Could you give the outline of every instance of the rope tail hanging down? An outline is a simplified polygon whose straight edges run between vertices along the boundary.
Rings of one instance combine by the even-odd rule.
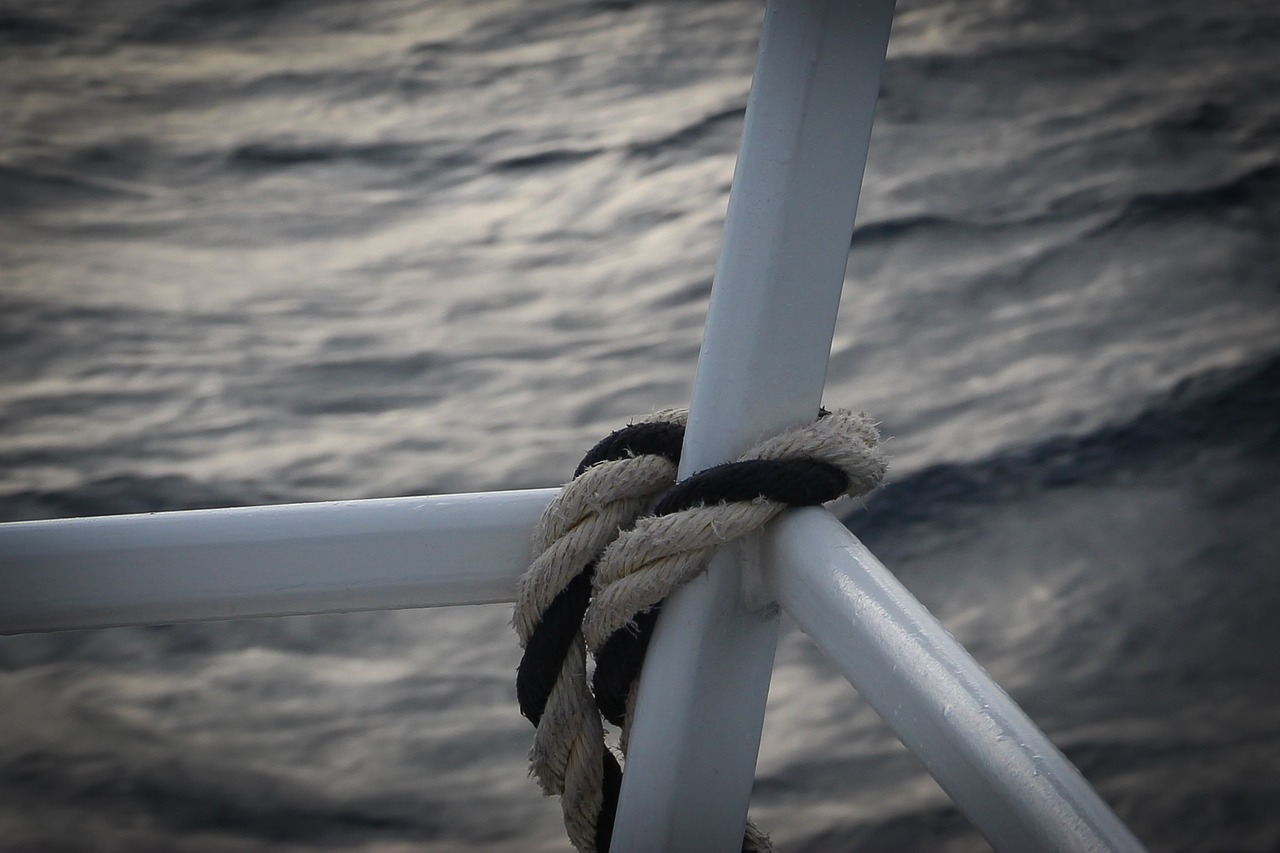
[[[567,832],[574,846],[585,853],[608,850],[622,771],[612,752],[605,747],[601,722],[586,681],[586,652],[579,628],[590,597],[596,558],[621,529],[629,526],[675,481],[686,416],[683,411],[665,411],[610,435],[590,451],[578,466],[573,480],[552,500],[534,532],[533,562],[517,584],[517,604],[513,621],[524,652],[517,675],[517,696],[521,711],[538,728],[530,756],[531,770],[546,795],[560,795]]]
[[[514,623],[524,651],[516,679],[521,711],[537,728],[530,756],[531,770],[547,795],[560,795],[569,839],[582,853],[607,853],[621,784],[621,764],[604,742],[602,718],[621,728],[620,747],[625,754],[638,676],[661,604],[670,593],[702,572],[717,547],[763,526],[786,507],[816,505],[846,495],[866,495],[881,483],[887,466],[873,422],[864,414],[823,411],[815,422],[765,440],[735,462],[713,467],[675,484],[686,413],[670,409],[613,433],[591,450],[543,516],[534,535],[534,561],[518,583]],[[743,851],[769,851],[769,839],[748,821]],[[587,684],[586,649],[597,659],[591,690]]]

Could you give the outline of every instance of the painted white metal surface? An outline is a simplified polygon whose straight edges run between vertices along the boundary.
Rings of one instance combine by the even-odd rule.
[[[949,633],[851,533],[825,510],[809,509],[788,513],[763,534],[761,556],[767,584],[782,605],[925,765],[960,808],[998,850],[1016,853],[1043,851],[1140,851],[1144,848],[1064,756]]]
[[[894,3],[890,0],[771,0],[766,17],[695,385],[682,465],[682,476],[735,457],[758,438],[814,418],[819,408]],[[777,620],[742,592],[743,549],[726,548],[703,578],[676,593],[665,605],[643,672],[613,843],[617,853],[739,850],[750,794],[776,640]]]
[[[777,630],[769,602],[776,596],[1000,851],[1142,850],[1141,845],[1057,750],[918,602],[828,512],[808,509],[781,520],[757,542],[724,549],[705,576],[674,596],[664,610],[643,676],[614,840],[614,851],[738,850],[751,787]],[[0,633],[508,601],[528,561],[531,529],[556,490],[549,490],[275,506],[0,525]],[[819,404],[893,7],[893,0],[772,0],[768,11],[694,394],[681,476],[732,458],[760,437],[813,417]]]
[[[300,504],[0,524],[0,634],[124,625],[512,601],[515,580],[529,564],[531,530],[557,489]]]

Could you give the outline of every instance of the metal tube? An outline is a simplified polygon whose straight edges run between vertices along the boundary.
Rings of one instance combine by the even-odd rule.
[[[772,0],[767,12],[693,395],[681,475],[732,459],[758,438],[815,417],[819,408],[893,8],[893,0]],[[614,851],[739,850],[751,788],[776,640],[777,621],[742,592],[742,558],[750,549],[727,548],[715,559],[706,575],[678,592],[665,604],[642,676],[613,843]]]
[[[999,851],[1142,851],[1144,847],[1093,790],[1077,770],[967,652],[883,565],[839,522],[822,509],[789,512],[763,535],[761,557],[767,585],[780,603],[924,764],[957,805]]]
[[[515,580],[529,564],[531,529],[557,489],[331,502],[0,524],[0,634],[111,626],[513,601]]]

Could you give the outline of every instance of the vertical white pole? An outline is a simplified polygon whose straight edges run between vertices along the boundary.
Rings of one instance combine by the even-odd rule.
[[[772,0],[767,11],[693,395],[680,476],[732,459],[759,438],[814,418],[819,408],[893,10],[893,0]],[[727,851],[740,849],[777,635],[777,618],[743,596],[742,575],[747,549],[727,548],[714,560],[707,574],[678,592],[664,606],[642,676],[614,837],[614,851]]]

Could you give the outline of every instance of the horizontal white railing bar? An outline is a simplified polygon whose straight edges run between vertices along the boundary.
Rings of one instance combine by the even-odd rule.
[[[762,537],[762,559],[766,579],[780,603],[924,764],[943,788],[998,851],[1142,851],[1144,847],[1093,790],[1077,770],[967,652],[883,565],[841,524],[825,510],[809,509],[789,513]]]
[[[426,607],[512,601],[515,581],[529,563],[531,530],[557,489],[535,490],[329,502],[21,522],[0,525],[0,634],[346,611]]]
[[[532,528],[557,489],[332,502],[0,524],[0,634],[345,611],[410,608],[512,601],[515,580],[528,564]],[[760,564],[771,592],[917,756],[994,846],[1001,851],[1143,850],[1142,846],[1043,734],[950,635],[847,529],[824,510],[810,509],[787,513],[762,536]]]

